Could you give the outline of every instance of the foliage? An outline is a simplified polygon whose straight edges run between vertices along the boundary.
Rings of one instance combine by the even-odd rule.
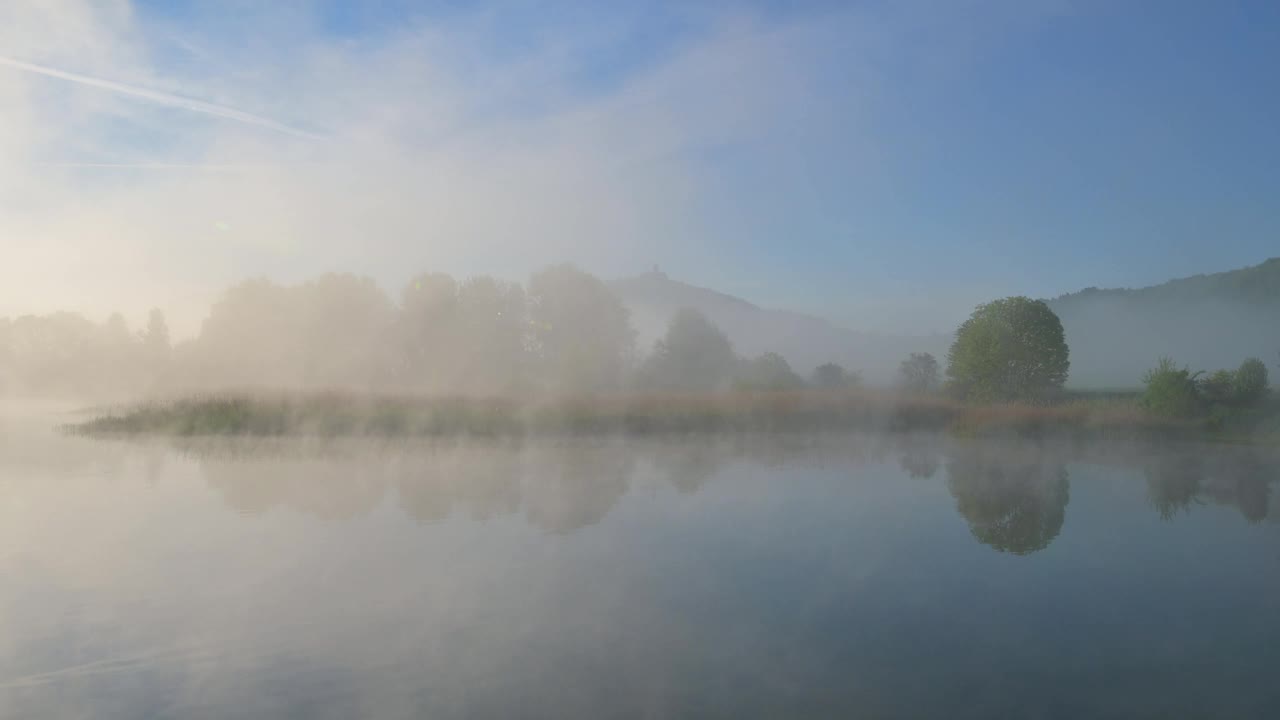
[[[795,390],[804,386],[804,382],[791,368],[785,358],[776,353],[769,352],[743,363],[735,379],[735,386],[740,389],[762,391],[778,391]]]
[[[546,388],[563,392],[593,392],[618,389],[634,355],[634,333],[629,322],[629,312],[618,297],[599,279],[568,264],[545,268],[531,277],[528,290],[531,335],[530,345]]]
[[[960,327],[949,353],[947,373],[951,389],[961,398],[985,402],[1041,399],[1062,388],[1069,369],[1068,349],[1060,320],[1044,302],[1023,297],[1011,297],[980,305]]]
[[[899,365],[899,377],[902,388],[908,392],[917,393],[925,393],[934,390],[938,384],[938,363],[935,357],[929,353],[911,353],[909,357]]]
[[[827,389],[837,389],[855,387],[861,385],[861,377],[856,371],[852,372],[848,371],[841,365],[834,363],[826,363],[816,367],[812,374],[811,385],[816,388]]]
[[[1186,367],[1178,368],[1171,358],[1162,357],[1155,368],[1146,372],[1142,380],[1146,388],[1141,402],[1148,411],[1165,417],[1182,418],[1193,417],[1202,410],[1202,400],[1197,387],[1197,379],[1200,373],[1193,374]]]
[[[1231,403],[1234,397],[1235,374],[1229,370],[1219,370],[1199,380],[1198,387],[1204,402],[1209,406],[1224,405]]]
[[[697,310],[685,308],[676,312],[669,323],[664,337],[656,341],[653,352],[639,370],[640,385],[646,388],[682,392],[711,391],[724,388],[733,373],[736,357],[728,337],[713,323]]]
[[[1256,358],[1250,358],[1245,360],[1235,372],[1233,376],[1232,391],[1233,400],[1238,404],[1247,406],[1256,404],[1265,397],[1268,387],[1268,371],[1264,363]]]
[[[154,307],[149,314],[147,328],[140,336],[143,342],[153,355],[166,355],[170,350],[170,336],[168,326],[162,311]]]
[[[167,369],[168,353],[156,353],[158,346],[149,344],[146,335],[140,336],[130,332],[126,322],[119,313],[114,313],[101,325],[75,313],[61,312],[43,316],[27,315],[12,319],[0,318],[0,393],[23,393],[60,397],[95,397],[142,393],[151,390],[156,380]]]

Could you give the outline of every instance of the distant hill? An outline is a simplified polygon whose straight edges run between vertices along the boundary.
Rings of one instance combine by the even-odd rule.
[[[662,272],[656,270],[616,281],[611,285],[630,309],[641,349],[647,352],[655,339],[662,334],[669,319],[676,310],[686,307],[697,309],[723,329],[740,355],[753,356],[772,351],[784,355],[796,371],[806,375],[817,365],[827,362],[837,362],[852,370],[859,370],[870,383],[891,383],[899,362],[912,352],[931,352],[942,359],[950,342],[948,335],[904,336],[858,332],[835,325],[821,318],[796,312],[763,308],[739,298],[672,279]]]
[[[1143,372],[1165,354],[1195,370],[1235,367],[1246,357],[1257,356],[1274,368],[1280,351],[1280,257],[1254,266],[1231,271],[1172,280],[1159,285],[1135,289],[1088,289],[1047,300],[1063,322],[1071,352],[1070,386],[1119,388],[1139,386]],[[611,285],[632,311],[641,349],[647,352],[677,308],[692,307],[704,313],[728,334],[739,354],[751,356],[770,351],[783,353],[797,371],[806,374],[820,363],[834,361],[861,372],[872,383],[892,383],[899,362],[911,352],[931,352],[944,364],[951,335],[895,335],[860,332],[844,328],[818,317],[790,311],[764,308],[737,297],[672,279],[656,270],[616,281]]]
[[[1139,289],[1106,289],[1090,288],[1047,301],[1063,321],[1071,353],[1071,384],[1078,386],[1133,386],[1139,384],[1142,373],[1164,355],[1195,370],[1235,367],[1246,357],[1256,356],[1274,368],[1280,348],[1280,258],[1273,258],[1254,266],[1220,273],[1197,275]]]

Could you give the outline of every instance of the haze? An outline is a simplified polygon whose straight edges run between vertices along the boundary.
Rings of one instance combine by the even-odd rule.
[[[809,4],[737,3],[656,4],[498,3],[474,10],[449,4],[159,3],[17,0],[0,7],[0,231],[6,252],[0,268],[0,316],[73,310],[99,321],[118,310],[137,328],[152,306],[165,310],[176,339],[192,336],[222,289],[251,276],[292,284],[332,270],[370,276],[392,295],[419,271],[484,274],[520,282],[541,266],[567,260],[609,280],[659,265],[672,276],[772,307],[808,312],[848,328],[910,334],[949,333],[976,303],[1011,293],[1047,298],[1088,286],[1134,286],[1260,262],[1277,228],[1268,204],[1279,186],[1274,47],[1263,30],[1276,8],[1261,2],[1222,12],[1196,5],[1030,2]]]

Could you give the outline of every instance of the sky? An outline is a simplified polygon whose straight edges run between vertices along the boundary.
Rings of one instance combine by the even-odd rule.
[[[1088,286],[1129,287],[1253,264],[1280,253],[1280,82],[1280,4],[1272,2],[981,0],[878,2],[575,2],[449,2],[5,0],[0,18],[0,316],[68,308],[100,318],[117,309],[137,324],[154,305],[166,310],[178,336],[196,331],[209,303],[229,284],[256,275],[291,283],[331,270],[371,275],[393,294],[423,270],[521,279],[544,265],[568,260],[609,279],[659,266],[671,276],[771,306],[818,314],[855,329],[918,333],[950,330],[979,302],[1014,293],[1046,298]]]

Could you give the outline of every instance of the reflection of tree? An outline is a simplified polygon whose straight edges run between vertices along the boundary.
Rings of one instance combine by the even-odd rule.
[[[1243,475],[1236,478],[1236,504],[1244,518],[1251,524],[1260,522],[1267,518],[1270,500],[1270,487],[1265,477],[1261,475]]]
[[[1251,451],[1221,456],[1214,465],[1205,489],[1205,494],[1218,504],[1235,505],[1248,523],[1253,524],[1266,519],[1269,510],[1270,498],[1269,480],[1276,474],[1276,467],[1267,465]]]
[[[733,449],[717,442],[697,440],[692,442],[670,443],[658,443],[652,455],[652,462],[657,471],[666,477],[673,487],[683,494],[694,494],[714,475]]]
[[[937,471],[939,464],[939,455],[937,451],[937,440],[933,438],[918,438],[911,436],[905,436],[900,443],[899,465],[910,477],[928,479],[933,477]]]
[[[948,486],[957,503],[957,509],[968,522],[972,533],[980,541],[1000,551],[1025,554],[1044,549],[1061,531],[1069,498],[1069,482],[1065,467],[1059,462],[1048,462],[1039,455],[1008,455],[996,449],[967,448],[958,452],[947,464]]]
[[[428,455],[406,455],[391,460],[400,505],[405,512],[419,522],[433,522],[449,517],[457,504],[465,505],[471,518],[478,520],[514,513],[520,506],[520,455],[518,449],[481,443],[475,446],[462,446],[438,450]]]
[[[634,457],[626,444],[609,442],[568,441],[556,446],[530,448],[525,489],[526,516],[536,526],[554,532],[567,532],[599,522],[627,490],[634,465]]]
[[[1203,476],[1202,461],[1198,455],[1161,455],[1148,462],[1144,468],[1148,489],[1149,500],[1163,519],[1168,520],[1180,512],[1188,509],[1199,493]]]
[[[475,520],[516,513],[522,505],[531,524],[551,531],[566,532],[600,521],[626,491],[635,460],[626,444],[568,441],[562,444],[520,447],[486,442],[394,449],[356,445],[331,452],[300,445],[202,449],[196,451],[209,486],[220,492],[227,504],[238,511],[255,514],[280,505],[328,519],[344,519],[367,513],[380,503],[388,487],[395,487],[398,504],[409,517],[427,523],[445,519],[462,508]]]
[[[228,505],[241,512],[257,514],[277,506],[285,506],[328,520],[348,519],[368,513],[381,501],[386,488],[385,479],[376,468],[357,462],[328,459],[270,458],[251,457],[240,459],[222,458],[201,463],[208,486],[220,491]]]

